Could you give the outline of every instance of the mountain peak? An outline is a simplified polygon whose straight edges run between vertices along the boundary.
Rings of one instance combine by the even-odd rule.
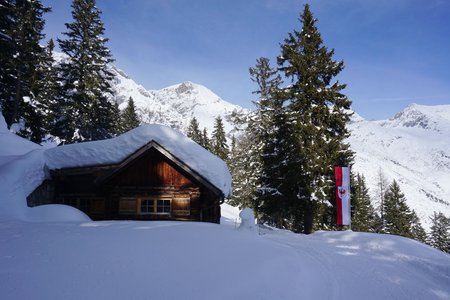
[[[212,91],[203,85],[187,81],[158,90],[147,90],[135,82],[122,71],[116,68],[113,68],[115,75],[113,82],[113,88],[116,94],[116,101],[120,104],[126,102],[131,95],[134,99],[138,114],[142,123],[149,123],[164,124],[183,131],[187,130],[191,118],[195,116],[199,122],[201,127],[205,127],[211,132],[214,126],[215,118],[220,115],[224,121],[226,131],[229,132],[235,127],[226,119],[234,111],[247,111],[241,107],[230,103],[222,99]]]
[[[412,127],[425,129],[439,131],[444,127],[450,127],[450,105],[442,105],[428,106],[412,103],[400,112],[395,115],[395,116],[384,124],[395,127]]]
[[[175,90],[177,93],[178,94],[190,93],[195,89],[195,85],[190,81],[186,81],[176,86]]]
[[[417,104],[413,103],[400,112],[395,115],[391,120],[395,126],[400,127],[416,127],[420,128],[429,129],[430,127],[430,120],[427,115],[422,112]]]

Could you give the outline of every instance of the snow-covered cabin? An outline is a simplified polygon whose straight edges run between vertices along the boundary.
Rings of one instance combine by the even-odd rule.
[[[225,162],[179,132],[168,127],[159,125],[144,125],[114,138],[106,140],[66,145],[46,150],[44,155],[49,178],[28,197],[28,205],[33,206],[50,203],[68,204],[83,211],[94,220],[116,219],[159,220],[190,220],[220,223],[220,205],[231,193],[231,177]]]

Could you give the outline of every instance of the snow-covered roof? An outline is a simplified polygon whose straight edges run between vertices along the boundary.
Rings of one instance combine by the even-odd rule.
[[[153,141],[157,143],[172,155],[201,176],[218,189],[227,197],[231,195],[231,175],[225,162],[190,139],[183,134],[169,127],[161,125],[152,124],[141,126],[112,139],[74,144],[66,145],[46,150],[44,154],[46,163],[49,169],[53,170],[60,169],[103,165],[118,164],[143,147]]]

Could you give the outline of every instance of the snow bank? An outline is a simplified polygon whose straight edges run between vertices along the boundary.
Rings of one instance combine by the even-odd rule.
[[[188,299],[310,299],[333,299],[364,300],[393,299],[401,300],[420,299],[450,299],[450,256],[442,252],[406,238],[386,235],[350,232],[321,232],[310,235],[296,234],[280,230],[268,230],[264,235],[246,234],[230,226],[192,222],[130,222],[111,221],[107,222],[61,223],[34,223],[0,222],[0,291],[2,299]]]
[[[72,207],[64,205],[45,205],[31,208],[27,206],[27,196],[32,192],[46,179],[47,175],[44,162],[44,150],[37,149],[8,162],[0,167],[0,220],[20,220],[30,222],[60,222],[64,221],[79,222],[90,221],[90,218],[80,211]]]
[[[0,113],[0,220],[17,220],[37,222],[51,222],[72,221],[83,222],[91,220],[85,214],[74,208],[63,205],[46,205],[33,208],[28,208],[26,197],[40,185],[47,177],[44,158],[44,151],[42,147],[18,136],[10,132],[7,128],[6,123],[2,115]]]
[[[32,222],[84,222],[92,221],[86,214],[79,210],[73,207],[66,205],[54,204],[45,205],[37,206],[32,208],[28,208],[26,218],[27,221]]]
[[[99,141],[81,143],[61,146],[51,149],[45,150],[45,159],[47,166],[51,169],[56,169],[97,165],[115,164],[121,162],[139,149],[153,140],[206,179],[217,188],[222,191],[226,198],[231,194],[231,176],[226,164],[222,160],[205,149],[181,133],[167,126],[157,125],[144,125],[134,129],[115,138]]]
[[[25,220],[28,208],[26,198],[29,194],[41,184],[46,177],[44,166],[44,153],[41,149],[37,149],[26,154],[18,157],[4,164],[0,168],[0,188],[1,192],[0,197],[0,218],[7,219],[20,219]]]

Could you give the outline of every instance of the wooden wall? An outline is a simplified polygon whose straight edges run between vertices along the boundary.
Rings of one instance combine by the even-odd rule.
[[[171,186],[176,187],[195,186],[188,177],[176,169],[176,165],[164,157],[160,152],[153,148],[151,148],[140,157],[118,172],[108,181],[107,185],[120,186],[154,186],[158,187],[165,186],[163,187]]]

